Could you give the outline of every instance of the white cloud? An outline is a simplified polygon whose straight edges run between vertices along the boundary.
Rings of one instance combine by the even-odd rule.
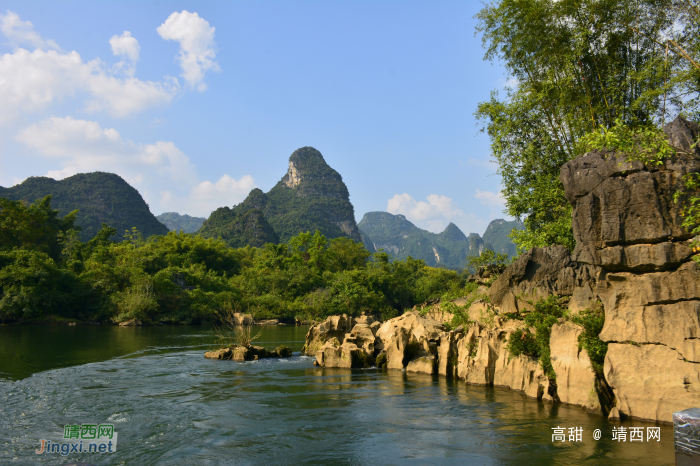
[[[116,71],[124,71],[125,74],[132,77],[135,73],[136,69],[135,63],[138,61],[140,52],[140,46],[137,40],[133,37],[129,31],[124,31],[121,36],[114,35],[109,41],[113,54],[124,58],[114,66]]]
[[[175,210],[181,213],[187,213],[191,215],[208,217],[210,213],[220,207],[234,205],[244,200],[249,192],[257,186],[252,176],[246,175],[237,180],[225,173],[217,182],[204,181],[191,188],[189,195],[185,197],[176,195],[170,190],[161,192],[160,206],[166,210]]]
[[[30,126],[21,131],[15,139],[41,156],[57,160],[64,168],[50,171],[48,175],[59,179],[80,172],[103,171],[117,173],[130,182],[140,184],[144,178],[155,175],[170,182],[194,184],[197,180],[194,167],[189,160],[172,142],[157,142],[153,144],[141,145],[123,139],[117,130],[109,128],[102,128],[97,122],[68,118],[52,117]]]
[[[408,219],[412,221],[421,221],[435,219],[439,218],[450,219],[461,216],[465,213],[461,210],[457,209],[452,199],[442,195],[432,194],[427,197],[427,202],[423,201],[416,201],[413,197],[406,193],[400,195],[396,194],[393,198],[389,199],[387,206],[387,211],[394,214],[403,214]]]
[[[113,54],[117,56],[124,56],[134,62],[139,59],[140,47],[137,40],[133,37],[129,31],[124,31],[121,36],[114,35],[109,42],[111,46]]]
[[[219,66],[214,60],[216,56],[214,36],[215,28],[197,14],[184,10],[179,13],[174,11],[163,24],[156,29],[163,39],[177,41],[180,45],[178,60],[183,71],[182,76],[189,85],[196,88],[201,92],[206,89],[206,85],[203,81],[205,72],[209,70],[219,70]]]
[[[427,201],[416,201],[410,194],[395,194],[387,203],[387,211],[393,214],[401,214],[419,227],[437,233],[443,231],[450,222],[457,224],[466,234],[480,229],[483,222],[479,220],[472,214],[467,214],[456,206],[455,202],[447,196],[435,194],[427,196]]]
[[[505,200],[500,192],[496,193],[489,191],[482,191],[477,187],[475,197],[480,201],[482,205],[494,207],[505,207]]]
[[[199,180],[194,167],[187,156],[172,142],[160,141],[150,144],[138,144],[124,139],[116,129],[100,127],[98,122],[77,119],[53,117],[23,129],[15,138],[39,156],[59,164],[61,168],[48,171],[47,176],[60,179],[79,173],[97,171],[116,173],[138,189],[151,206],[198,216],[207,216],[218,207],[240,203],[255,186],[253,177],[246,175],[237,180],[226,174],[214,183]],[[148,199],[149,193],[160,193],[159,199]]]
[[[516,90],[519,85],[519,81],[517,78],[513,77],[509,77],[508,79],[504,79],[504,78],[499,79],[496,86],[502,89],[509,89]]]
[[[52,49],[61,50],[57,43],[52,40],[45,40],[35,31],[32,23],[28,21],[22,21],[18,15],[8,10],[6,14],[0,14],[0,31],[4,36],[8,38],[15,47],[22,45],[27,45],[35,48],[44,49]]]
[[[0,16],[0,31],[15,43],[31,43],[38,47],[32,52],[22,48],[0,56],[0,124],[13,120],[20,112],[33,112],[44,109],[54,102],[77,93],[87,93],[85,109],[90,112],[104,111],[115,117],[125,117],[152,107],[169,103],[180,89],[176,78],[164,78],[163,82],[142,81],[134,77],[135,63],[139,56],[140,46],[127,30],[120,36],[113,36],[110,40],[113,53],[123,59],[110,70],[99,58],[85,63],[76,51],[65,53],[58,50],[42,50],[50,46],[32,28],[31,23],[21,21],[16,14],[10,12]],[[126,76],[118,77],[113,74],[122,70]]]
[[[157,105],[168,103],[174,96],[177,91],[177,84],[171,81],[162,82],[143,81],[130,77],[120,79],[108,74],[99,60],[84,63],[76,51],[64,54],[51,50],[47,52],[37,49],[31,53],[25,49],[18,49],[13,53],[0,56],[0,109],[0,123],[10,121],[21,111],[32,112],[43,109],[55,101],[67,96],[73,96],[78,91],[85,91],[90,95],[85,108],[89,111],[103,110],[115,117],[124,117]]]

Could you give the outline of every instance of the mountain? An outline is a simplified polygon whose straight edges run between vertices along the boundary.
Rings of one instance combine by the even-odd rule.
[[[273,242],[285,242],[302,232],[308,231],[312,233],[317,229],[329,239],[340,237],[348,237],[360,243],[361,237],[354,218],[354,209],[349,200],[349,194],[340,174],[328,165],[319,151],[311,147],[302,147],[290,155],[288,171],[276,185],[267,193],[255,188],[243,202],[231,208],[225,207],[218,209],[204,222],[198,233],[205,237],[221,237],[231,245],[260,243],[260,241]],[[247,211],[258,210],[263,216],[246,217]],[[273,232],[277,239],[273,241]]]
[[[468,237],[455,225],[450,223],[444,231],[437,234],[418,228],[402,215],[394,215],[387,212],[369,212],[364,215],[358,226],[364,238],[365,247],[369,250],[380,248],[391,254],[393,259],[400,260],[410,256],[416,259],[421,259],[431,266],[442,266],[452,268],[462,268],[465,264],[466,255],[477,255],[483,247],[483,242],[479,236],[476,241],[472,236]]]
[[[387,212],[370,212],[365,214],[363,218],[358,225],[366,248],[370,250],[383,248],[387,252],[391,254],[393,259],[400,260],[410,256],[416,259],[421,259],[431,266],[442,266],[455,269],[462,268],[466,265],[466,257],[480,255],[484,249],[495,249],[490,241],[495,241],[502,248],[506,246],[506,242],[512,245],[507,235],[511,230],[505,231],[507,224],[516,223],[499,220],[492,221],[487,230],[489,236],[488,240],[475,233],[466,236],[456,225],[450,223],[443,232],[437,234],[418,228],[402,215],[394,215]]]
[[[0,196],[13,200],[24,200],[32,202],[52,194],[51,206],[62,216],[76,209],[80,210],[75,224],[82,227],[80,236],[82,240],[89,240],[101,229],[102,222],[117,229],[116,240],[121,240],[125,230],[135,227],[146,237],[157,234],[167,234],[168,228],[157,220],[137,190],[131,186],[118,175],[104,172],[78,174],[58,181],[47,177],[30,177],[20,184],[9,188],[0,187]]]
[[[525,228],[522,222],[516,220],[512,221],[508,221],[501,219],[491,221],[482,237],[484,241],[492,246],[491,249],[498,253],[504,253],[511,257],[516,254],[516,247],[515,245],[508,236],[514,228],[521,230]]]
[[[200,228],[205,220],[205,218],[196,217],[192,217],[186,214],[182,215],[175,212],[166,212],[155,217],[171,231],[178,231],[182,230],[186,233],[194,233]]]

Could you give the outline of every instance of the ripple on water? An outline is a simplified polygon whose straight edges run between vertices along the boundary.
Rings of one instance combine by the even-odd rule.
[[[609,433],[613,426],[576,408],[538,403],[508,390],[469,386],[459,382],[396,371],[383,372],[314,368],[309,357],[239,363],[203,359],[201,351],[186,351],[167,355],[148,354],[41,372],[18,382],[0,381],[2,432],[0,458],[2,464],[60,464],[79,460],[105,463],[89,455],[63,457],[33,454],[39,439],[60,437],[64,424],[113,423],[119,435],[118,452],[109,457],[109,464],[142,465],[295,464],[469,464],[480,465],[673,464],[672,428],[662,426],[662,442],[635,444],[614,444],[607,438],[597,442],[590,437],[595,427]],[[551,427],[584,427],[584,442],[552,444]]]

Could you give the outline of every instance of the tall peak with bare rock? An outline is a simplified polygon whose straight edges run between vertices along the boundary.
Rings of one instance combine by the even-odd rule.
[[[221,237],[232,244],[241,244],[247,240],[238,236],[245,235],[246,227],[239,224],[244,213],[253,209],[260,211],[263,217],[257,217],[260,221],[264,220],[274,232],[278,241],[286,242],[292,237],[302,232],[318,230],[328,238],[348,237],[360,243],[361,239],[354,216],[354,209],[349,199],[349,192],[340,174],[328,165],[320,152],[312,147],[303,147],[293,152],[289,159],[287,172],[282,178],[269,192],[265,193],[257,188],[251,192],[244,202],[231,208],[219,208],[204,224],[199,233],[205,236]],[[260,241],[274,242],[272,235],[262,235]],[[267,226],[260,226],[259,231],[268,231]],[[234,229],[230,224],[237,224]]]

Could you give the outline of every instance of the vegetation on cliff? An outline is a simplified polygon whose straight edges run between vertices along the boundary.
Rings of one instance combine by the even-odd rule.
[[[80,228],[80,238],[84,241],[94,238],[104,222],[122,232],[135,226],[145,237],[166,234],[169,229],[157,220],[137,190],[116,174],[100,172],[78,174],[58,181],[48,177],[30,177],[20,184],[9,188],[0,188],[0,197],[30,203],[51,195],[51,204],[58,212],[60,216],[67,216],[71,211],[78,210],[74,224]],[[120,235],[116,240],[122,240]]]
[[[464,275],[449,270],[427,267],[423,261],[411,259],[390,262],[387,253],[369,254],[362,245],[348,238],[328,239],[319,232],[298,234],[285,243],[253,247],[232,248],[220,240],[176,232],[144,238],[136,228],[124,232],[122,242],[113,241],[116,230],[105,225],[89,242],[81,241],[73,224],[76,213],[60,218],[50,206],[49,197],[34,206],[2,199],[0,213],[0,321],[26,320],[51,315],[88,320],[119,322],[134,318],[147,322],[193,322],[215,319],[217,314],[231,310],[256,310],[258,318],[315,319],[337,314],[383,313],[385,317],[396,315],[420,302],[449,293],[460,294],[466,283]]]
[[[619,122],[632,128],[645,128],[662,124],[671,112],[697,113],[698,108],[697,85],[700,69],[695,58],[700,50],[698,39],[698,16],[692,2],[669,0],[645,0],[633,3],[626,0],[584,1],[552,1],[499,0],[481,10],[478,16],[488,59],[500,59],[517,83],[503,98],[494,92],[489,100],[480,104],[476,114],[491,138],[492,155],[498,164],[503,181],[507,212],[512,216],[524,219],[525,230],[514,232],[513,238],[521,252],[535,246],[561,244],[573,249],[574,243],[571,225],[571,208],[565,197],[558,173],[562,164],[587,150],[582,140],[588,134],[611,128]]]

